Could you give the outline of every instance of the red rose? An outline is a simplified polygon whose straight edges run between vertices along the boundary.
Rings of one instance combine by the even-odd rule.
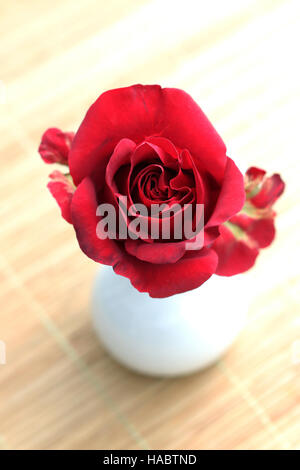
[[[241,210],[245,200],[245,194],[243,177],[233,161],[226,154],[226,147],[217,132],[199,107],[187,93],[177,89],[163,89],[159,86],[135,86],[112,90],[102,94],[88,111],[74,139],[68,157],[71,179],[58,172],[53,173],[49,187],[61,208],[63,217],[73,224],[79,244],[83,252],[97,262],[113,266],[115,272],[129,278],[132,284],[141,292],[147,292],[153,297],[165,297],[198,287],[217,271],[218,257],[213,244],[220,234],[220,226]],[[143,233],[136,239],[98,238],[97,229],[100,218],[95,212],[100,204],[109,203],[118,209],[122,195],[132,204],[142,203],[150,209],[153,204],[178,204],[184,211],[184,204],[204,204],[204,244],[197,250],[187,249],[187,239],[148,239]],[[170,216],[172,228],[176,225],[176,216]],[[43,139],[40,149],[45,149]]]

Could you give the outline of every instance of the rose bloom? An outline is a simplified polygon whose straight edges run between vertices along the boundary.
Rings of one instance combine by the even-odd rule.
[[[51,173],[48,187],[60,206],[63,217],[74,227],[79,245],[84,253],[97,262],[112,266],[115,272],[128,278],[140,292],[148,292],[151,297],[166,297],[200,287],[212,274],[231,275],[244,271],[252,266],[260,249],[270,244],[274,236],[273,212],[271,206],[283,191],[284,185],[278,174],[266,179],[264,170],[252,168],[244,178],[232,159],[227,156],[225,144],[201,109],[189,95],[181,90],[156,86],[136,85],[104,92],[90,108],[75,135],[52,128],[44,133],[39,151],[46,163],[59,163],[69,167],[69,173],[64,174],[57,170]],[[124,195],[130,205],[143,204],[150,209],[153,204],[179,204],[184,211],[184,204],[204,204],[203,244],[198,249],[192,250],[186,247],[192,240],[170,238],[169,240],[148,238],[142,233],[136,239],[104,238],[97,236],[97,226],[101,218],[96,213],[99,204],[110,203],[118,210],[121,199]],[[245,205],[253,209],[251,214],[236,216]],[[177,219],[170,213],[170,224],[173,229]],[[157,219],[148,222],[158,223]]]

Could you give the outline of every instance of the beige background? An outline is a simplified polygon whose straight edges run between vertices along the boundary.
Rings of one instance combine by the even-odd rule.
[[[299,1],[268,0],[222,1],[62,0],[0,0],[0,111],[1,195],[0,268],[1,276],[0,339],[6,343],[7,365],[0,365],[0,447],[21,449],[100,448],[296,449],[300,446],[299,194],[299,44],[300,10]],[[247,327],[236,344],[221,362],[202,373],[176,380],[150,379],[130,373],[111,360],[99,345],[91,327],[88,304],[92,279],[97,266],[79,251],[72,228],[61,219],[57,207],[45,188],[50,167],[41,162],[36,152],[42,132],[49,126],[58,126],[65,130],[76,130],[88,107],[103,90],[138,82],[182,87],[199,102],[227,143],[229,154],[245,168],[252,163],[281,173],[287,184],[285,195],[278,203],[277,238],[274,244],[262,253],[255,266],[244,278],[256,289]]]

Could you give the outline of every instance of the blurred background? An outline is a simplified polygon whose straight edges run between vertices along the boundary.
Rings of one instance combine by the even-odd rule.
[[[0,340],[6,347],[6,364],[0,364],[0,449],[300,449],[300,382],[299,169],[299,114],[300,98],[299,75],[300,1],[276,0],[179,1],[175,0],[14,0],[10,2],[0,0],[0,114],[1,192],[0,265],[1,279]],[[80,252],[71,226],[64,222],[54,201],[46,190],[47,176],[51,168],[43,164],[36,151],[45,128],[55,126],[67,131],[76,130],[91,103],[106,89],[138,83],[184,88],[199,103],[226,142],[229,154],[244,169],[253,164],[281,175],[287,184],[285,195],[277,202],[277,237],[272,246],[261,253],[254,268],[244,275],[251,286],[248,325],[232,349],[219,363],[203,372],[181,379],[153,379],[131,373],[114,362],[101,347],[92,329],[89,308],[91,283],[98,266]]]

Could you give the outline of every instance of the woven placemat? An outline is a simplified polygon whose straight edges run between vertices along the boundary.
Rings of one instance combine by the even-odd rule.
[[[282,1],[206,2],[201,15],[193,12],[199,2],[144,1],[52,0],[0,3],[0,74],[1,230],[0,273],[1,277],[0,340],[6,344],[6,365],[0,365],[0,447],[14,449],[152,449],[295,449],[300,447],[300,379],[299,244],[299,159],[296,140],[299,133],[299,78],[294,65],[298,56],[300,10],[298,1]],[[186,378],[167,380],[142,377],[125,370],[109,357],[98,342],[91,327],[89,308],[91,283],[97,266],[80,252],[72,228],[61,219],[55,203],[45,189],[49,168],[40,161],[36,151],[41,134],[47,127],[56,126],[66,130],[76,129],[90,104],[102,90],[138,82],[160,84],[184,88],[199,102],[228,144],[228,153],[245,168],[252,164],[281,173],[287,184],[285,195],[278,203],[277,238],[273,245],[261,254],[254,269],[244,276],[251,286],[248,325],[230,351],[219,363],[203,372]]]

